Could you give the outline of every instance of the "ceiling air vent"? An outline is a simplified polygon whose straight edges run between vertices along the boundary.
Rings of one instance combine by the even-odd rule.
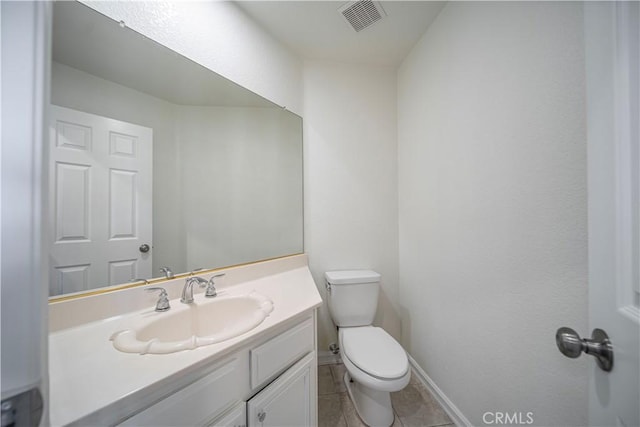
[[[338,9],[339,11],[356,32],[358,32],[370,26],[383,18],[386,14],[379,2],[368,0],[360,0],[353,2],[349,2]]]

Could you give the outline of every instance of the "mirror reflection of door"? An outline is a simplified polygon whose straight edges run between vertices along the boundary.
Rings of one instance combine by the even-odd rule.
[[[125,283],[140,277],[151,277],[152,263],[152,250],[144,252],[139,248],[152,245],[152,129],[112,119],[52,105],[50,111],[49,172],[49,219],[51,228],[50,249],[50,295],[90,290],[90,284],[102,286],[107,276],[109,285]]]

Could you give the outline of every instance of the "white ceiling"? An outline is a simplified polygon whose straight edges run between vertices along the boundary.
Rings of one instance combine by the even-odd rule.
[[[347,1],[259,1],[241,0],[236,3],[259,25],[301,58],[373,65],[398,65],[430,25],[444,6],[445,2],[429,1],[379,1],[388,16],[359,32],[355,31],[337,10]]]

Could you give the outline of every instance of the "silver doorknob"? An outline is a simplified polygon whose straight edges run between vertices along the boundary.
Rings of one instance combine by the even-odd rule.
[[[561,353],[570,358],[576,358],[580,356],[582,352],[594,356],[599,367],[603,370],[608,372],[612,370],[614,358],[613,355],[613,347],[606,333],[602,330],[597,328],[593,330],[591,338],[581,339],[579,335],[572,329],[567,327],[560,327],[556,333],[556,344]]]
[[[147,244],[143,244],[139,247],[139,251],[143,253],[147,253],[150,249],[150,246]]]

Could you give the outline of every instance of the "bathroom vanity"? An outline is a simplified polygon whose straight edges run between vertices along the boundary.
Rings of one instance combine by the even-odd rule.
[[[248,332],[220,342],[166,354],[150,354],[128,353],[116,349],[110,339],[113,335],[134,325],[142,318],[167,315],[173,310],[182,309],[178,296],[184,284],[184,278],[163,282],[171,300],[172,309],[164,313],[154,312],[156,295],[145,293],[142,288],[127,289],[58,302],[50,305],[50,421],[52,425],[195,426],[221,425],[228,426],[317,425],[317,402],[316,309],[322,302],[306,263],[306,256],[299,255],[286,258],[216,271],[226,273],[226,281],[218,289],[219,299],[258,292],[272,302],[274,308],[263,321]],[[195,293],[195,304],[205,304],[203,293]]]

